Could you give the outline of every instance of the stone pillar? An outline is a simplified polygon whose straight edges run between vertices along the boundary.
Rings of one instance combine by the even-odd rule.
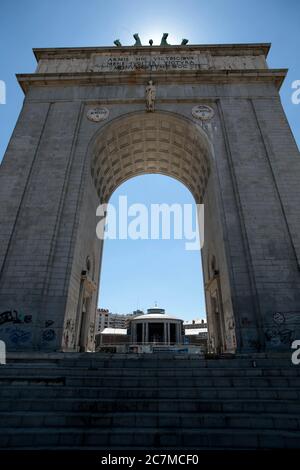
[[[145,324],[143,321],[142,326],[142,344],[144,344],[145,340]]]
[[[134,344],[136,341],[136,324],[134,323],[132,323],[131,328],[131,340]]]
[[[167,325],[168,324],[164,323],[164,335],[163,342],[166,343],[167,343]]]
[[[170,323],[167,323],[167,344],[170,344]]]
[[[176,325],[176,343],[180,343],[180,333],[179,329],[180,325],[178,322]]]
[[[149,343],[149,325],[150,324],[146,323],[146,330],[145,335],[146,335],[145,339],[145,343]]]

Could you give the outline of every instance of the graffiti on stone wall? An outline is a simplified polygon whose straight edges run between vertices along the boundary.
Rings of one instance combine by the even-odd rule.
[[[42,334],[42,340],[45,342],[50,342],[55,340],[56,336],[56,334],[54,330],[49,328],[47,329],[45,329]]]
[[[9,310],[2,312],[0,315],[0,326],[10,323],[17,324],[15,323],[21,324],[23,323],[27,324],[32,322],[32,315],[25,315],[21,312],[19,312],[16,310]]]
[[[22,327],[32,323],[32,315],[26,314],[14,309],[10,309],[12,310],[7,310],[0,313],[0,318],[1,338],[5,339],[5,341],[11,344],[16,347],[24,345],[32,340],[32,332]]]
[[[293,338],[293,331],[286,323],[286,314],[282,312],[275,312],[272,317],[272,323],[270,327],[265,331],[265,335],[266,341],[270,343],[274,346],[287,345],[291,343]],[[292,313],[297,313],[295,312],[289,312]]]
[[[8,336],[9,341],[16,346],[19,346],[24,344],[30,341],[32,336],[31,331],[27,331],[17,327],[8,327],[5,332]]]

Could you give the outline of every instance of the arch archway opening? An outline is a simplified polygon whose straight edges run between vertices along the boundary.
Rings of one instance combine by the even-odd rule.
[[[108,239],[104,243],[98,305],[102,308],[110,308],[112,312],[127,313],[140,310],[145,311],[157,302],[169,312],[184,320],[205,319],[206,314],[200,251],[198,242],[199,234],[196,205],[192,194],[183,184],[172,178],[157,174],[148,174],[131,178],[116,189],[109,201],[108,211],[112,210],[117,222],[116,233],[110,232]],[[128,213],[128,226],[122,231],[124,238],[114,236],[120,233],[118,224],[126,218]],[[119,215],[123,208],[122,200],[126,198],[126,214]],[[131,224],[138,228],[136,232],[131,230]]]
[[[227,272],[223,236],[216,198],[213,153],[209,139],[199,125],[186,117],[164,112],[148,113],[147,112],[127,114],[113,120],[96,133],[90,145],[88,176],[91,188],[86,204],[86,211],[90,210],[87,204],[107,204],[115,190],[123,183],[133,177],[149,174],[160,174],[176,179],[188,188],[197,204],[204,204],[206,214],[204,228],[204,246],[202,250],[202,257],[205,298],[209,332],[209,349],[215,352],[234,351],[236,346],[233,313],[231,302],[229,281]],[[100,260],[96,270],[100,274],[103,249],[103,239],[96,242],[88,240],[92,253],[85,254]],[[209,259],[213,255],[216,259],[215,263],[222,266],[220,272],[212,277]],[[97,292],[90,303],[90,310],[97,304]],[[99,289],[100,275],[94,280]]]

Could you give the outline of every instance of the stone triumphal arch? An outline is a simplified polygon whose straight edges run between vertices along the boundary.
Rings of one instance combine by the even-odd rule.
[[[103,243],[96,236],[98,202],[107,202],[115,188],[130,177],[147,173],[159,173],[176,178],[187,186],[198,203],[205,203],[205,240],[202,255],[211,349],[220,352],[246,352],[289,348],[292,340],[300,337],[300,219],[298,206],[300,193],[300,163],[299,154],[280,102],[279,90],[287,70],[268,68],[266,60],[269,44],[153,46],[40,49],[34,50],[38,65],[35,73],[17,75],[25,96],[24,104],[1,167],[0,176],[0,237],[0,339],[5,341],[8,349],[77,351],[93,349],[95,312]]]

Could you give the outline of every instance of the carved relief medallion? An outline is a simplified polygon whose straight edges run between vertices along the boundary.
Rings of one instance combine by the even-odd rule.
[[[214,115],[214,110],[210,107],[207,105],[197,105],[192,108],[192,115],[197,119],[204,120],[202,121],[211,119]]]
[[[103,107],[96,107],[88,110],[87,114],[87,118],[92,121],[95,122],[99,122],[104,120],[108,118],[109,112],[109,111],[107,108]]]

